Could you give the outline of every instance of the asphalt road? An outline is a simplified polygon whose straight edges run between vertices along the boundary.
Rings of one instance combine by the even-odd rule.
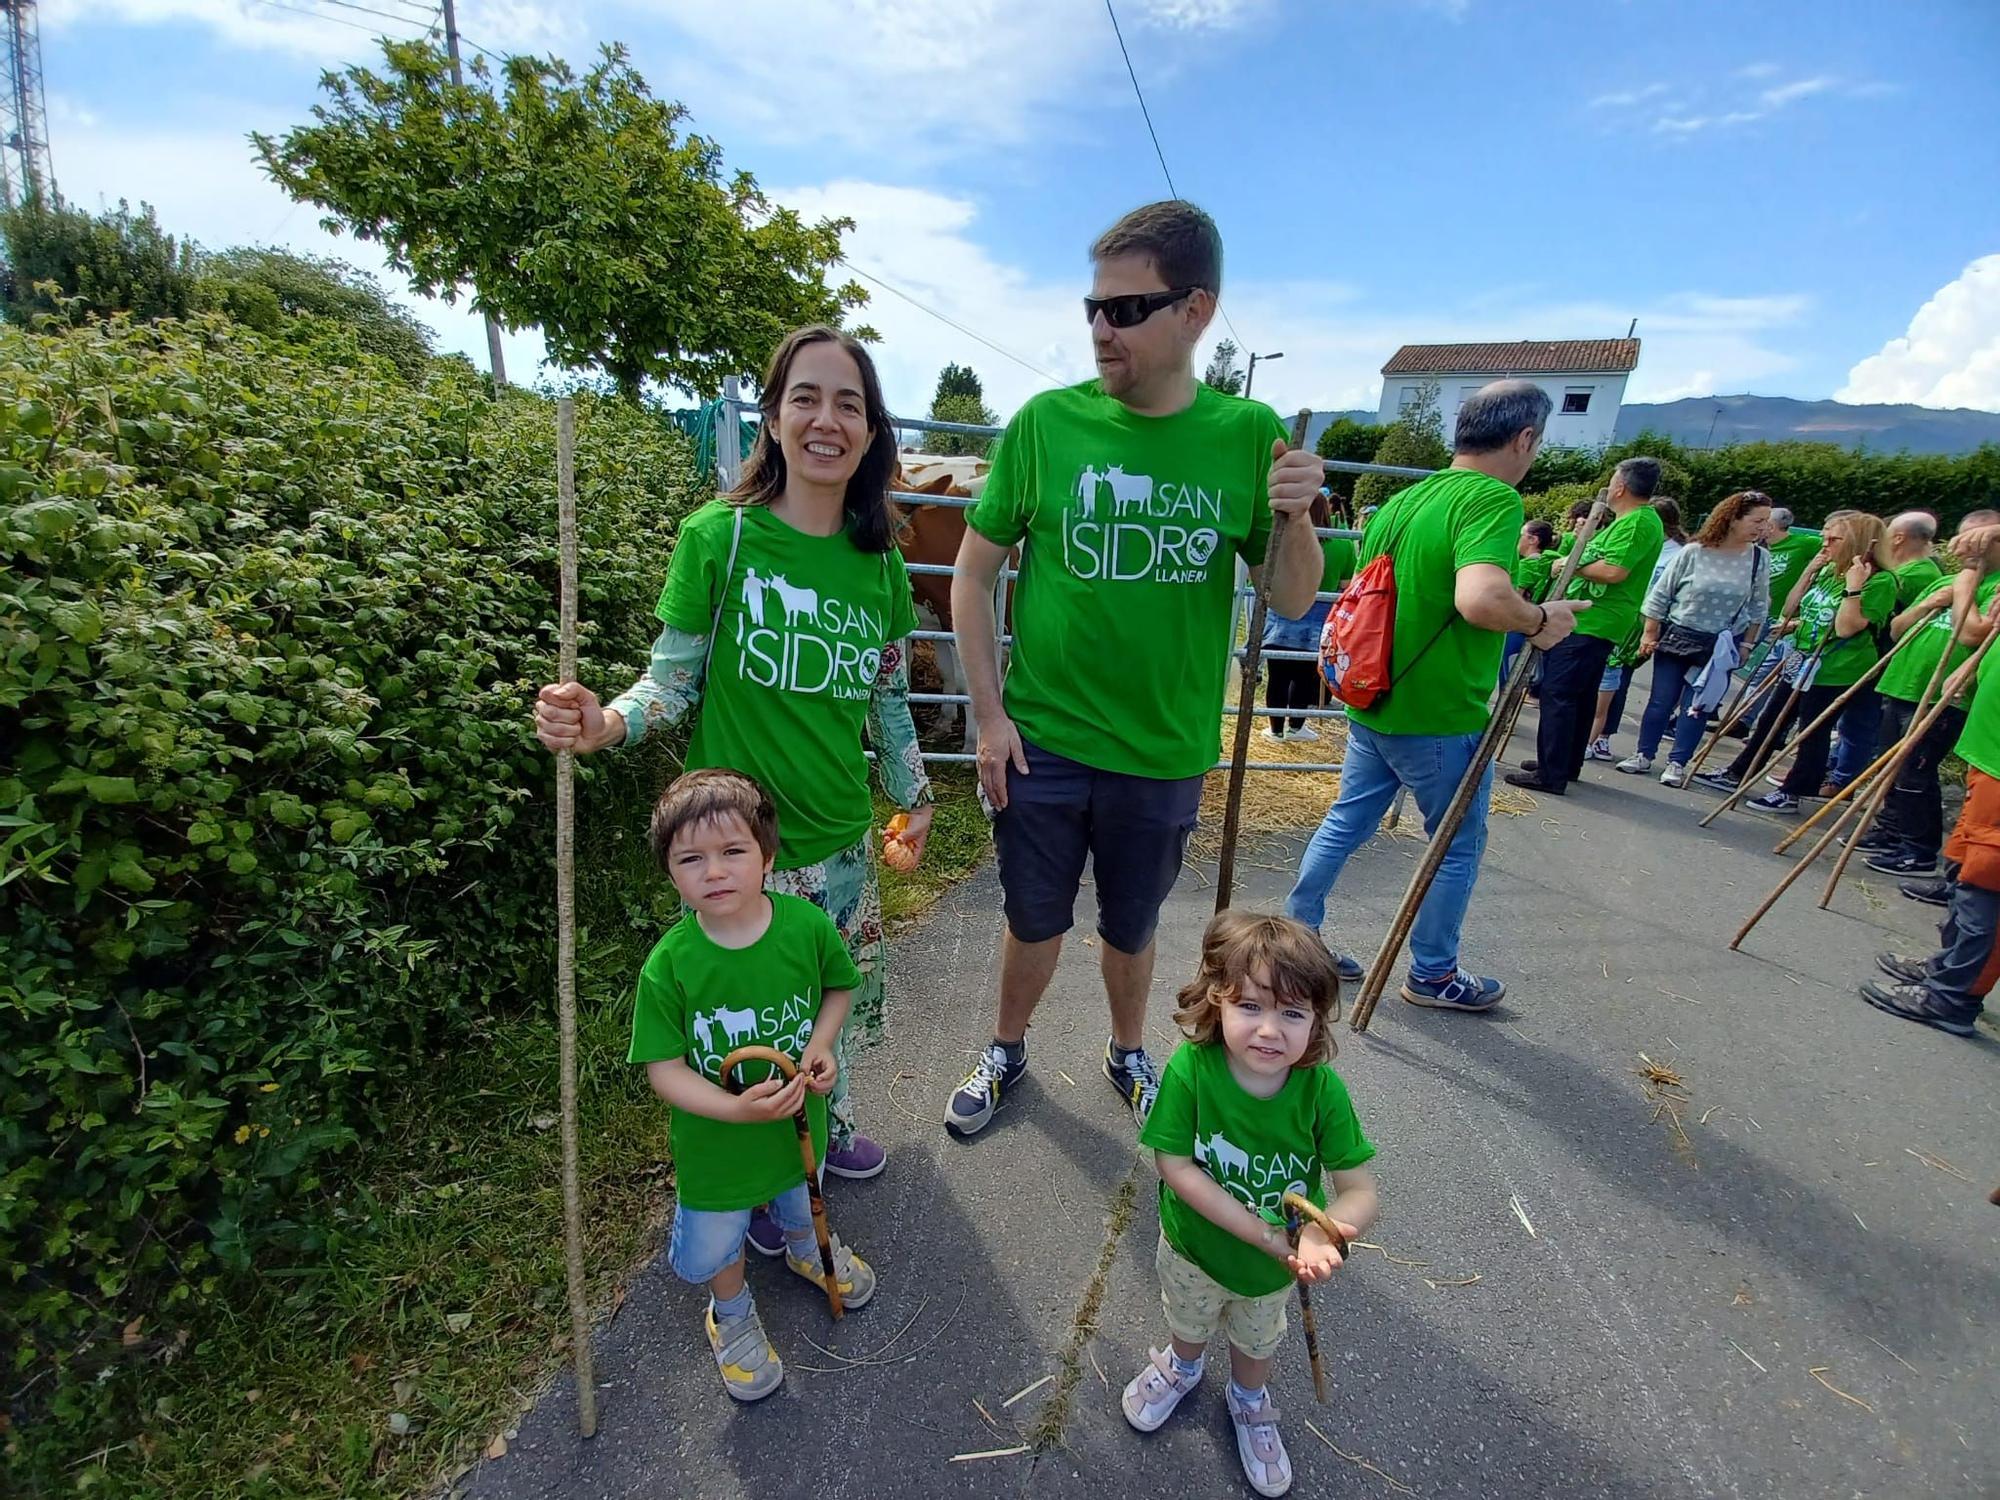
[[[1827,913],[1809,876],[1734,955],[1727,937],[1780,872],[1771,821],[1739,813],[1697,830],[1707,798],[1592,767],[1570,796],[1495,823],[1464,946],[1467,963],[1507,980],[1510,999],[1489,1017],[1439,1015],[1388,998],[1365,1037],[1341,1028],[1341,1068],[1379,1153],[1385,1214],[1348,1270],[1314,1297],[1332,1390],[1316,1405],[1297,1333],[1280,1357],[1275,1387],[1301,1496],[2000,1496],[2000,1211],[1985,1201],[2000,1172],[2000,1036],[1961,1041],[1878,1014],[1854,995],[1879,948],[1926,951],[1934,917],[1856,865]],[[1097,1070],[1106,1030],[1087,912],[1030,1039],[1031,1073],[984,1135],[959,1143],[939,1123],[944,1098],[989,1032],[999,892],[989,867],[895,945],[890,1042],[858,1064],[856,1096],[893,1161],[876,1182],[829,1187],[831,1218],[881,1274],[877,1301],[835,1327],[817,1290],[767,1262],[752,1269],[766,1323],[789,1367],[785,1388],[758,1407],[736,1408],[722,1394],[700,1331],[701,1297],[656,1262],[638,1273],[617,1320],[598,1335],[600,1434],[576,1438],[573,1389],[561,1382],[522,1420],[508,1457],[473,1470],[459,1492],[495,1500],[564,1496],[841,1497],[989,1495],[1128,1497],[1246,1494],[1222,1404],[1222,1359],[1162,1433],[1139,1437],[1119,1415],[1116,1393],[1163,1334],[1151,1259],[1158,1229],[1152,1181],[1123,1105]],[[1379,838],[1353,860],[1334,899],[1332,936],[1369,956],[1422,848],[1414,838]],[[1171,1046],[1169,1009],[1212,905],[1209,871],[1190,869],[1162,928],[1154,1030]],[[1297,843],[1266,839],[1249,852],[1238,900],[1275,907],[1288,885]],[[1678,1129],[1645,1094],[1641,1054],[1684,1078]]]

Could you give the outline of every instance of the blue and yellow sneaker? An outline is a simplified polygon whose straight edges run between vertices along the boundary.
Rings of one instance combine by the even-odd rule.
[[[1108,1039],[1102,1070],[1131,1108],[1138,1125],[1143,1126],[1157,1097],[1160,1085],[1160,1068],[1142,1046],[1125,1052]]]

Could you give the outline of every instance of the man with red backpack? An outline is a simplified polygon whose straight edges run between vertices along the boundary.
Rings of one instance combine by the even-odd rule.
[[[1465,774],[1484,727],[1505,637],[1512,630],[1543,651],[1570,635],[1583,601],[1531,603],[1513,586],[1512,575],[1525,511],[1516,487],[1535,458],[1553,403],[1532,381],[1504,380],[1489,384],[1464,403],[1457,417],[1453,465],[1393,497],[1367,524],[1360,550],[1367,564],[1335,608],[1330,681],[1348,708],[1348,740],[1337,800],[1309,842],[1287,904],[1288,914],[1318,931],[1330,891],[1349,856],[1374,833],[1399,786],[1408,788],[1433,831]],[[1411,965],[1400,993],[1411,1004],[1466,1011],[1490,1010],[1505,993],[1500,981],[1466,973],[1458,963],[1459,935],[1485,844],[1490,765],[1414,922]]]

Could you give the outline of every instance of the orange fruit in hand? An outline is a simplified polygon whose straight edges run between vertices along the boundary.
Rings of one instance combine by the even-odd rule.
[[[906,873],[915,869],[919,861],[919,853],[914,845],[904,840],[909,821],[907,813],[899,813],[890,820],[884,834],[883,860],[892,869]]]

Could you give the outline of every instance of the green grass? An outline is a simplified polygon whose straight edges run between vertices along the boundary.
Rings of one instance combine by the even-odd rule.
[[[497,1016],[385,1111],[391,1125],[346,1162],[343,1188],[328,1199],[324,1251],[295,1266],[267,1266],[224,1311],[197,1328],[140,1328],[131,1358],[102,1383],[62,1393],[43,1420],[5,1434],[6,1493],[262,1500],[284,1496],[398,1497],[422,1493],[474,1460],[566,1359],[554,995],[522,1016]],[[579,878],[579,1033],[582,1166],[591,1300],[602,1315],[624,1275],[654,1250],[671,1196],[666,1114],[625,1059],[631,980],[674,908],[636,833],[612,838],[595,869]],[[978,866],[989,844],[969,770],[939,777],[940,802],[923,868],[907,876],[884,870],[885,917],[910,920]],[[409,1418],[408,1435],[391,1433],[394,1413]]]

